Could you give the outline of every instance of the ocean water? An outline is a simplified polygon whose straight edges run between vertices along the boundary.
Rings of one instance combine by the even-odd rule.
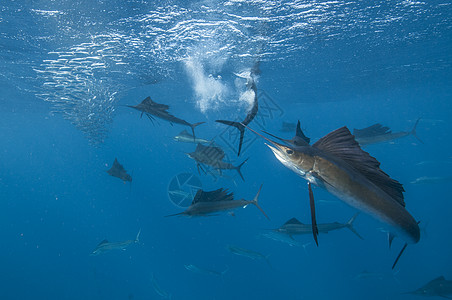
[[[217,1],[126,1],[2,1],[0,5],[0,249],[0,299],[316,299],[415,299],[421,297],[402,293],[412,291],[441,275],[452,280],[450,200],[452,155],[450,149],[452,102],[452,1]],[[311,221],[307,182],[282,165],[260,139],[247,130],[242,154],[237,158],[238,141],[234,130],[214,121],[218,119],[243,120],[250,106],[244,75],[259,60],[261,70],[257,80],[259,113],[249,126],[291,139],[293,132],[280,132],[282,122],[301,122],[304,133],[314,141],[340,127],[363,128],[379,122],[395,131],[410,131],[419,117],[417,133],[423,144],[413,136],[364,148],[381,163],[381,169],[404,185],[407,210],[421,223],[421,241],[408,247],[394,270],[390,269],[404,241],[396,238],[390,250],[382,225],[365,213],[359,213],[353,227],[364,237],[362,241],[347,229],[320,234],[318,248],[310,234],[295,237],[295,246],[261,236],[293,217],[309,225]],[[196,145],[174,141],[173,137],[188,127],[150,119],[125,105],[137,105],[148,96],[158,103],[170,105],[169,112],[191,123],[206,122],[195,129],[197,137],[212,139],[225,150],[227,160],[236,166],[249,158],[242,168],[244,182],[234,170],[199,172],[196,165],[185,153],[194,151]],[[195,186],[208,191],[226,187],[239,199],[251,200],[263,183],[259,201],[269,220],[253,205],[208,217],[165,216],[183,211],[191,195],[183,194],[184,202],[173,195],[178,189],[175,180],[191,175]],[[318,223],[345,222],[357,212],[321,188],[314,187]],[[140,229],[139,243],[132,243],[124,250],[113,250],[94,257],[90,255],[103,239],[113,242],[133,240]],[[106,173],[116,157],[134,179],[129,184]],[[269,260],[234,255],[228,250],[228,244],[259,252]],[[191,263],[205,271],[193,272],[184,268]]]

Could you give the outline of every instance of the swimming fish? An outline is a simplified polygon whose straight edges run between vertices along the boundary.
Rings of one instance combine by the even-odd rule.
[[[452,299],[452,280],[446,280],[443,276],[439,276],[418,289],[414,291],[405,293],[403,294],[410,294],[422,296],[429,296],[434,297],[432,296],[440,297],[448,299]]]
[[[224,170],[236,170],[244,182],[245,180],[241,172],[241,167],[245,164],[248,159],[244,160],[242,163],[237,166],[235,166],[230,163],[223,161],[225,154],[223,150],[220,147],[216,146],[198,144],[194,152],[187,153],[188,157],[196,161],[198,169],[198,173],[200,168],[205,172],[201,165],[206,165],[210,166],[219,171]]]
[[[299,221],[295,218],[292,218],[286,222],[280,227],[274,230],[274,231],[285,234],[291,236],[295,235],[308,234],[312,233],[312,224],[304,224]],[[353,232],[357,236],[361,239],[363,239],[353,227],[353,224],[358,214],[357,212],[347,223],[337,223],[339,222],[329,223],[317,224],[319,233],[327,233],[331,231],[346,228]]]
[[[407,136],[412,135],[422,143],[424,142],[417,136],[416,132],[416,128],[418,124],[420,119],[418,119],[415,124],[411,131],[392,132],[389,127],[383,126],[378,123],[362,129],[353,129],[353,135],[355,136],[355,140],[362,146],[366,145],[379,143],[391,141],[402,138]]]
[[[174,136],[174,140],[180,142],[191,143],[202,144],[206,144],[212,142],[201,138],[196,138],[185,130],[182,130],[178,135]]]
[[[270,267],[272,267],[269,261],[269,255],[266,256],[258,252],[251,250],[239,247],[232,245],[228,245],[227,248],[230,252],[236,255],[242,256],[255,260],[261,260],[259,259],[265,260]]]
[[[167,121],[172,125],[173,123],[188,126],[192,129],[193,137],[195,137],[194,128],[206,122],[200,122],[192,124],[184,120],[174,116],[168,112],[169,106],[165,104],[161,104],[154,102],[149,96],[142,101],[142,102],[135,106],[131,105],[127,105],[127,107],[133,108],[137,110],[141,111],[141,117],[144,113],[153,122],[153,116]]]
[[[124,181],[124,183],[128,181],[128,182],[132,182],[132,176],[128,174],[127,173],[127,172],[122,165],[118,162],[117,158],[115,158],[115,159],[112,166],[109,170],[106,171],[108,174],[114,177],[116,177]]]
[[[314,198],[311,184],[322,187],[349,205],[372,216],[388,226],[392,233],[404,239],[406,243],[393,266],[397,263],[398,259],[405,249],[408,243],[417,243],[420,238],[420,230],[417,222],[405,208],[402,184],[391,178],[379,168],[380,163],[366,152],[362,150],[347,127],[342,127],[326,135],[311,146],[307,142],[304,146],[289,144],[285,145],[271,140],[255,132],[269,142],[268,146],[280,162],[294,172],[308,181],[309,196],[311,207],[312,231],[317,244],[318,229],[315,218]]]
[[[239,207],[245,207],[251,204],[256,206],[264,215],[268,220],[269,218],[267,215],[259,205],[258,202],[258,198],[260,194],[262,186],[261,185],[255,197],[251,201],[243,199],[233,200],[233,193],[228,191],[221,188],[213,191],[203,191],[201,188],[196,194],[191,205],[183,212],[167,216],[185,215],[190,216],[205,216],[216,212],[225,211],[229,211]]]
[[[92,256],[96,256],[102,254],[103,254],[112,250],[124,250],[129,246],[131,245],[139,242],[139,238],[141,231],[141,229],[140,229],[135,239],[136,240],[129,240],[117,242],[109,242],[106,239],[99,243],[90,255]]]

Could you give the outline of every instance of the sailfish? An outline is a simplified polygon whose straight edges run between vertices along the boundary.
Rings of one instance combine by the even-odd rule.
[[[190,123],[171,114],[167,111],[170,107],[168,105],[155,102],[148,96],[140,103],[136,105],[128,105],[126,106],[137,110],[141,112],[141,117],[144,113],[153,123],[154,117],[156,117],[168,121],[171,125],[174,123],[183,125],[188,126],[191,128],[193,135],[193,139],[195,139],[195,135],[194,128],[206,122]]]
[[[401,238],[406,242],[393,265],[393,269],[408,243],[417,243],[420,239],[420,231],[418,223],[406,209],[403,192],[403,186],[380,169],[380,163],[366,152],[362,150],[347,127],[342,127],[326,135],[311,146],[306,139],[296,137],[291,140],[278,139],[284,141],[285,144],[273,141],[250,129],[269,142],[268,146],[280,162],[288,168],[308,181],[308,186],[311,209],[312,229],[315,240],[318,246],[318,230],[315,215],[314,197],[311,184],[324,188],[331,193],[349,205],[372,216],[386,225],[391,233],[390,242],[395,235]]]
[[[221,123],[230,126],[232,126],[238,129],[240,133],[238,153],[237,156],[240,156],[241,151],[245,132],[245,127],[254,119],[257,114],[258,110],[258,102],[257,91],[256,80],[255,76],[260,73],[259,66],[259,60],[253,67],[247,77],[247,84],[246,84],[248,91],[252,91],[254,95],[253,100],[252,106],[244,120],[242,122],[238,122],[225,120],[216,120],[215,122]]]

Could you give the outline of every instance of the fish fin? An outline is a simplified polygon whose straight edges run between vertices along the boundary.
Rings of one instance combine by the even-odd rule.
[[[193,137],[193,141],[195,141],[196,137],[195,138],[195,133],[194,129],[198,126],[205,123],[206,122],[197,122],[199,123],[190,124],[191,130],[192,128]]]
[[[264,215],[269,221],[270,219],[266,213],[264,211],[259,205],[258,202],[258,198],[260,194],[263,184],[262,183],[256,195],[252,201],[252,202]]]
[[[102,240],[98,245],[98,246],[108,243],[108,240],[106,239]]]
[[[392,269],[394,269],[401,256],[405,250],[408,244],[406,242],[405,244],[399,253],[396,259],[393,264]]]
[[[150,121],[151,121],[154,126],[155,124],[154,123],[154,119],[152,115],[148,113],[146,113],[146,115]]]
[[[301,129],[300,122],[298,119],[296,130],[296,134],[294,138],[295,140],[295,137],[301,138],[305,143],[306,141],[306,144],[309,144],[310,142],[310,138],[305,135]]]
[[[292,218],[290,219],[283,224],[283,225],[294,224],[300,225],[304,223],[301,223],[298,219],[294,218]]]
[[[388,239],[389,249],[391,248],[393,240],[394,240],[395,236],[393,233],[388,232]]]
[[[318,246],[318,234],[319,234],[317,225],[316,221],[315,206],[314,198],[312,189],[311,184],[312,183],[308,182],[309,195],[311,212],[312,230],[313,236],[317,246]]]
[[[363,240],[363,237],[357,232],[353,226],[353,224],[355,220],[359,213],[356,213],[347,223],[347,225],[346,223],[348,229],[354,233],[357,237]]]
[[[233,201],[233,193],[228,191],[228,189],[225,189],[221,188],[213,191],[203,191],[202,189],[198,190],[192,202],[192,204],[194,204],[200,202],[207,202],[228,201]]]
[[[139,243],[139,239],[141,231],[141,228],[140,228],[137,234],[135,239],[135,243]]]
[[[245,180],[241,172],[241,167],[246,163],[249,158],[248,158],[244,160],[241,164],[236,167],[236,169],[238,173],[239,174],[243,181],[245,181]]]
[[[216,120],[215,122],[221,123],[223,124],[237,128],[240,132],[239,144],[238,153],[238,157],[240,154],[244,137],[245,128],[244,125],[239,122],[230,121],[224,120]]]
[[[442,294],[438,294],[438,296],[444,298],[448,299],[452,299],[452,297],[448,297],[448,296]]]
[[[420,119],[419,117],[416,121],[414,126],[410,133],[420,142],[423,144],[425,143],[417,136],[416,129]]]
[[[391,178],[384,172],[380,168],[380,163],[366,152],[362,150],[346,126],[345,126],[328,134],[317,141],[313,146],[314,147],[321,150],[326,153],[343,160],[390,196],[400,204],[400,205],[405,206],[403,192],[405,191],[402,185],[397,181]]]
[[[430,281],[429,283],[444,281],[445,281],[445,277],[442,275]]]
[[[169,105],[157,103],[152,100],[150,96],[146,97],[141,103],[142,104],[151,106],[155,109],[161,110],[164,111],[169,109],[170,107]]]

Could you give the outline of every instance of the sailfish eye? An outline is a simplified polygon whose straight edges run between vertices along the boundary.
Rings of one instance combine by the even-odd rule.
[[[294,153],[294,151],[290,149],[289,149],[285,151],[287,152],[286,153],[290,155]]]

